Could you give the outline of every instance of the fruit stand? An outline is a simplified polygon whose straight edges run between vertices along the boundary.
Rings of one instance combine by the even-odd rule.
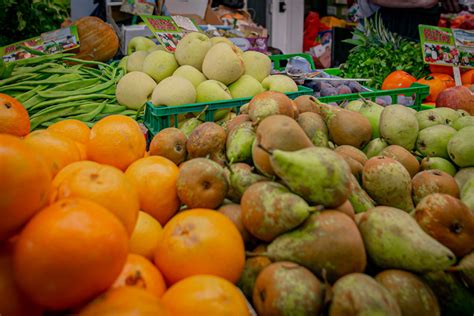
[[[429,70],[412,51],[414,45],[387,34],[397,48],[404,47],[411,74],[394,65],[383,69],[384,77],[368,78],[366,65],[355,65],[353,57],[341,68],[316,69],[311,55],[301,53],[268,55],[257,51],[243,51],[225,37],[209,37],[201,32],[185,32],[172,51],[145,37],[135,37],[126,56],[117,57],[118,38],[111,26],[96,17],[85,17],[74,22],[81,44],[78,50],[48,54],[39,47],[15,46],[30,57],[0,63],[0,315],[332,315],[472,315],[474,311],[474,140],[474,69],[462,71],[462,85],[456,85],[451,75]],[[370,56],[376,49],[370,40],[357,41],[353,56]]]

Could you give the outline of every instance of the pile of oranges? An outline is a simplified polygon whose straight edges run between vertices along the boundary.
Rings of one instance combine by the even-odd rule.
[[[145,139],[137,122],[127,116],[111,115],[98,122],[91,128],[78,120],[65,120],[54,124],[46,129],[29,133],[28,114],[17,100],[0,93],[0,315],[40,315],[46,311],[61,311],[69,314],[90,315],[249,315],[245,298],[234,284],[240,277],[244,266],[245,254],[243,239],[235,226],[224,214],[208,209],[181,210],[176,185],[179,169],[173,162],[163,157],[147,155]]]

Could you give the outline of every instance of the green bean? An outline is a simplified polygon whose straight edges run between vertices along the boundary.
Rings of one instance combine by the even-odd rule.
[[[50,89],[48,89],[49,92],[58,91],[73,91],[77,89],[85,88],[96,84],[99,80],[96,78],[92,79],[89,79],[77,80],[61,84],[58,85]]]
[[[35,88],[35,86],[30,86],[17,85],[13,86],[10,86],[0,87],[0,91],[1,93],[5,93],[5,91],[10,91],[14,90],[27,91],[31,90]]]
[[[121,112],[125,110],[126,110],[126,106],[123,106],[115,104],[107,104],[104,109],[103,109],[101,113],[104,114],[116,114]]]
[[[31,115],[30,116],[31,119],[36,118],[57,110],[67,108],[73,107],[74,108],[79,107],[77,106],[81,105],[76,102],[71,102],[67,103],[64,103],[51,106],[48,107]]]
[[[36,105],[44,101],[46,99],[39,96],[40,95],[36,95],[32,98],[31,98],[27,101],[23,103],[24,107],[28,110],[32,108]]]
[[[46,88],[48,86],[44,85],[42,86],[38,86],[31,90],[24,93],[23,93],[17,97],[17,100],[22,103],[25,102],[35,96],[37,92],[42,90]]]
[[[77,115],[69,117],[71,119],[76,119],[82,121],[89,122],[93,120],[104,108],[106,106],[106,102],[104,102],[99,106],[95,108],[95,109],[88,113]]]
[[[60,117],[65,116],[71,113],[75,110],[74,107],[69,107],[67,108],[62,108],[55,111],[53,111],[41,116],[33,118],[30,121],[31,127],[30,125],[31,130],[32,130],[39,126],[39,125],[52,119]]]
[[[36,55],[43,56],[41,55],[46,55],[46,53],[38,50],[33,49],[30,47],[22,45],[19,45],[19,47],[29,53]]]
[[[6,79],[0,80],[0,87],[15,81],[22,80],[26,78],[32,77],[36,76],[33,74],[26,73],[24,74],[20,74],[10,77]]]
[[[88,95],[81,95],[55,99],[44,101],[34,106],[34,109],[42,108],[50,105],[55,104],[78,100],[93,99],[108,99],[113,98],[115,97],[110,95],[104,94],[92,94]]]
[[[54,63],[44,63],[46,64],[41,64],[36,66],[30,67],[24,66],[26,67],[17,67],[14,73],[35,73],[42,70],[50,68],[55,68],[62,67],[61,65]]]
[[[33,81],[25,81],[21,83],[24,84],[33,84],[37,85],[46,84],[54,84],[68,82],[74,80],[78,80],[83,78],[79,75],[80,74],[73,73],[75,74],[56,75],[58,74],[51,75],[48,79]]]
[[[45,98],[58,98],[77,95],[82,95],[100,92],[105,93],[106,90],[107,91],[107,88],[111,87],[114,83],[113,81],[108,81],[108,82],[90,87],[82,89],[78,89],[74,91],[44,91],[38,92],[39,95]],[[113,86],[114,90],[115,92],[115,86],[114,88]]]
[[[64,57],[66,58],[62,58],[65,60],[78,63],[85,64],[96,65],[100,65],[106,67],[111,67],[107,64],[102,62],[97,61],[85,60],[69,57]]]

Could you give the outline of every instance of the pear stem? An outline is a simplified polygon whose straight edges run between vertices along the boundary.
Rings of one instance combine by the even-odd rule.
[[[322,205],[319,205],[315,206],[310,206],[308,209],[309,212],[311,213],[323,211],[326,208]]]
[[[271,155],[273,154],[273,150],[265,148],[261,143],[258,143],[257,146],[258,147],[268,154]]]

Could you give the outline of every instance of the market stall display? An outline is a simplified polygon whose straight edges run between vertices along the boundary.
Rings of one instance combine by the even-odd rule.
[[[100,34],[113,39],[111,32],[92,25],[104,23],[86,18],[90,40],[84,48],[97,54],[87,61],[71,53],[45,54],[26,47],[33,56],[0,66],[0,182],[0,315],[113,315],[122,314],[185,315],[406,315],[471,315],[474,308],[473,280],[474,222],[474,102],[472,69],[463,71],[464,86],[457,86],[449,73],[428,72],[415,55],[412,44],[393,37],[375,25],[368,25],[369,37],[353,56],[343,69],[316,70],[310,56],[302,54],[268,56],[256,51],[243,52],[229,40],[196,32],[187,33],[172,52],[140,36],[130,43],[130,54],[119,60],[110,60],[118,44],[100,50]],[[370,54],[384,49],[388,59],[375,70]],[[403,46],[405,56],[397,60],[388,50]],[[397,70],[398,62],[408,67]]]

